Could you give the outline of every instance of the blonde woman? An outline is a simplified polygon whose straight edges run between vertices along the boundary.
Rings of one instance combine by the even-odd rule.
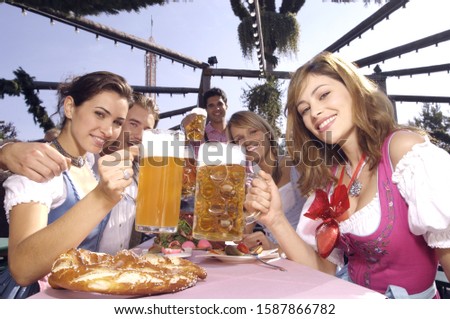
[[[301,210],[305,201],[298,188],[298,183],[299,175],[295,166],[287,157],[279,155],[279,147],[277,138],[275,132],[265,119],[253,112],[249,111],[241,111],[233,114],[229,120],[227,126],[227,133],[230,141],[243,146],[246,150],[248,160],[265,172],[271,175],[280,192],[283,203],[285,217],[286,217],[292,227],[296,228],[299,220]],[[268,249],[273,248],[277,245],[277,241],[268,229],[264,229],[265,234],[260,231],[253,232],[254,223],[246,229],[249,234],[245,237],[244,242],[247,246],[252,247],[262,242],[263,248]]]

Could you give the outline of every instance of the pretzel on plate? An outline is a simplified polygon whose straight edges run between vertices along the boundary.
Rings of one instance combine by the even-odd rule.
[[[152,254],[145,254],[140,256],[128,250],[123,250],[114,255],[93,252],[82,249],[71,249],[59,257],[54,263],[48,279],[50,286],[57,289],[67,289],[76,291],[93,292],[120,295],[149,295],[176,292],[194,286],[199,279],[206,279],[207,273],[203,268],[187,260],[176,257],[165,257]]]

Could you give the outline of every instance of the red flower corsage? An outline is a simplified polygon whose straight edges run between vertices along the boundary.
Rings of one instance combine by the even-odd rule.
[[[303,215],[314,220],[321,219],[324,221],[316,228],[316,242],[319,255],[323,258],[327,258],[335,247],[337,245],[340,234],[338,219],[348,210],[350,206],[348,191],[348,187],[342,184],[344,169],[342,169],[338,183],[331,197],[331,201],[329,201],[327,192],[321,189],[317,189],[315,192],[315,198],[309,210]],[[352,185],[356,177],[357,172],[361,169],[361,166],[365,159],[365,155],[363,155],[350,181],[349,185]]]

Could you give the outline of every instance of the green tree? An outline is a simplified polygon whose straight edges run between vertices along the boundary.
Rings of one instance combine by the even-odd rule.
[[[0,121],[0,141],[16,139],[17,135],[17,132],[15,127],[12,122],[5,123],[4,121]]]
[[[289,56],[297,53],[298,49],[297,45],[300,34],[300,28],[296,18],[296,15],[303,6],[306,0],[283,0],[277,12],[275,0],[254,0],[259,2],[263,42],[264,46],[264,58],[266,62],[267,74],[274,70],[278,64],[280,55]],[[255,85],[247,90],[243,90],[242,100],[249,110],[254,111],[264,117],[276,130],[279,135],[281,133],[280,124],[280,117],[282,107],[280,85],[277,79],[270,75],[265,79],[265,83]],[[252,59],[253,52],[257,47],[255,43],[254,30],[253,26],[254,20],[245,4],[247,0],[230,0],[230,2],[233,12],[241,21],[238,27],[238,34],[241,50],[244,58]]]
[[[280,119],[282,106],[279,80],[272,76],[268,76],[265,83],[256,85],[252,87],[250,85],[248,90],[243,89],[243,93],[241,97],[249,110],[258,114],[267,120],[271,126],[275,129],[278,136],[281,136],[281,123]]]
[[[445,150],[450,153],[450,117],[444,115],[439,105],[432,105],[428,103],[425,103],[419,116],[414,118],[414,120],[409,122],[409,124],[423,129],[429,133],[432,138],[434,143]]]
[[[28,106],[28,112],[33,115],[33,119],[36,124],[37,122],[44,132],[55,127],[55,125],[48,115],[44,106],[42,106],[42,102],[39,98],[35,91],[34,77],[29,76],[21,67],[14,72],[16,79],[12,80],[0,79],[0,98],[3,99],[5,94],[11,96],[18,96],[23,93],[25,101]]]
[[[151,5],[164,5],[168,0],[110,0],[106,1],[102,0],[78,1],[68,0],[60,0],[56,1],[52,0],[21,0],[19,1],[4,1],[7,3],[9,2],[19,4],[42,10],[53,10],[68,14],[73,14],[77,16],[94,15],[98,15],[103,13],[110,14],[117,14],[123,11],[129,12],[134,11],[139,12],[139,10]]]

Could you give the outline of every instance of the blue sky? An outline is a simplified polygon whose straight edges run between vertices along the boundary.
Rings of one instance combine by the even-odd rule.
[[[2,3],[0,7],[0,41],[1,45],[0,78],[14,79],[13,71],[20,67],[37,80],[55,82],[64,80],[68,77],[98,70],[107,70],[121,74],[133,85],[145,85],[144,52],[121,44],[115,46],[113,41],[103,38],[96,40],[95,35],[84,31],[75,32],[74,28],[57,22],[51,26],[49,19],[32,13],[24,16],[19,8]],[[87,18],[146,40],[151,34],[151,19],[153,23],[152,35],[157,44],[206,63],[209,56],[217,56],[219,68],[248,69],[258,70],[258,62],[256,57],[251,61],[242,58],[237,36],[238,18],[233,14],[228,0],[188,0],[169,3],[163,6],[153,6],[139,12],[97,16]],[[354,60],[443,31],[450,29],[450,20],[447,15],[450,3],[440,0],[411,0],[405,8],[399,10],[348,46],[341,50],[340,54],[349,59]],[[339,4],[318,0],[308,0],[297,16],[301,30],[298,54],[282,58],[277,71],[293,71],[314,55],[325,48],[381,7],[374,4],[367,6],[361,1],[353,3]],[[430,95],[449,96],[450,75],[443,72],[429,75],[388,79],[387,88],[389,94]],[[0,98],[0,120],[14,123],[18,131],[18,138],[24,140],[42,138],[43,132],[33,121],[22,96]],[[449,63],[450,43],[443,43],[436,47],[428,48],[387,61],[380,66],[383,71],[445,63]],[[157,86],[199,87],[201,72],[163,58],[157,61]],[[242,89],[246,89],[259,80],[212,77],[212,85],[223,88],[228,94],[229,116],[234,112],[242,109]],[[193,93],[185,96],[158,95],[157,102],[161,110],[165,112],[195,104],[197,96]],[[422,104],[402,103],[397,108],[400,122],[405,122],[418,114]],[[55,111],[56,100],[55,91],[42,91],[38,94],[49,114]],[[160,122],[160,128],[168,128],[178,124],[182,117],[177,116]],[[372,68],[361,69],[366,74],[372,73]],[[287,87],[288,81],[284,81],[283,87]],[[442,105],[445,111],[449,105]]]

